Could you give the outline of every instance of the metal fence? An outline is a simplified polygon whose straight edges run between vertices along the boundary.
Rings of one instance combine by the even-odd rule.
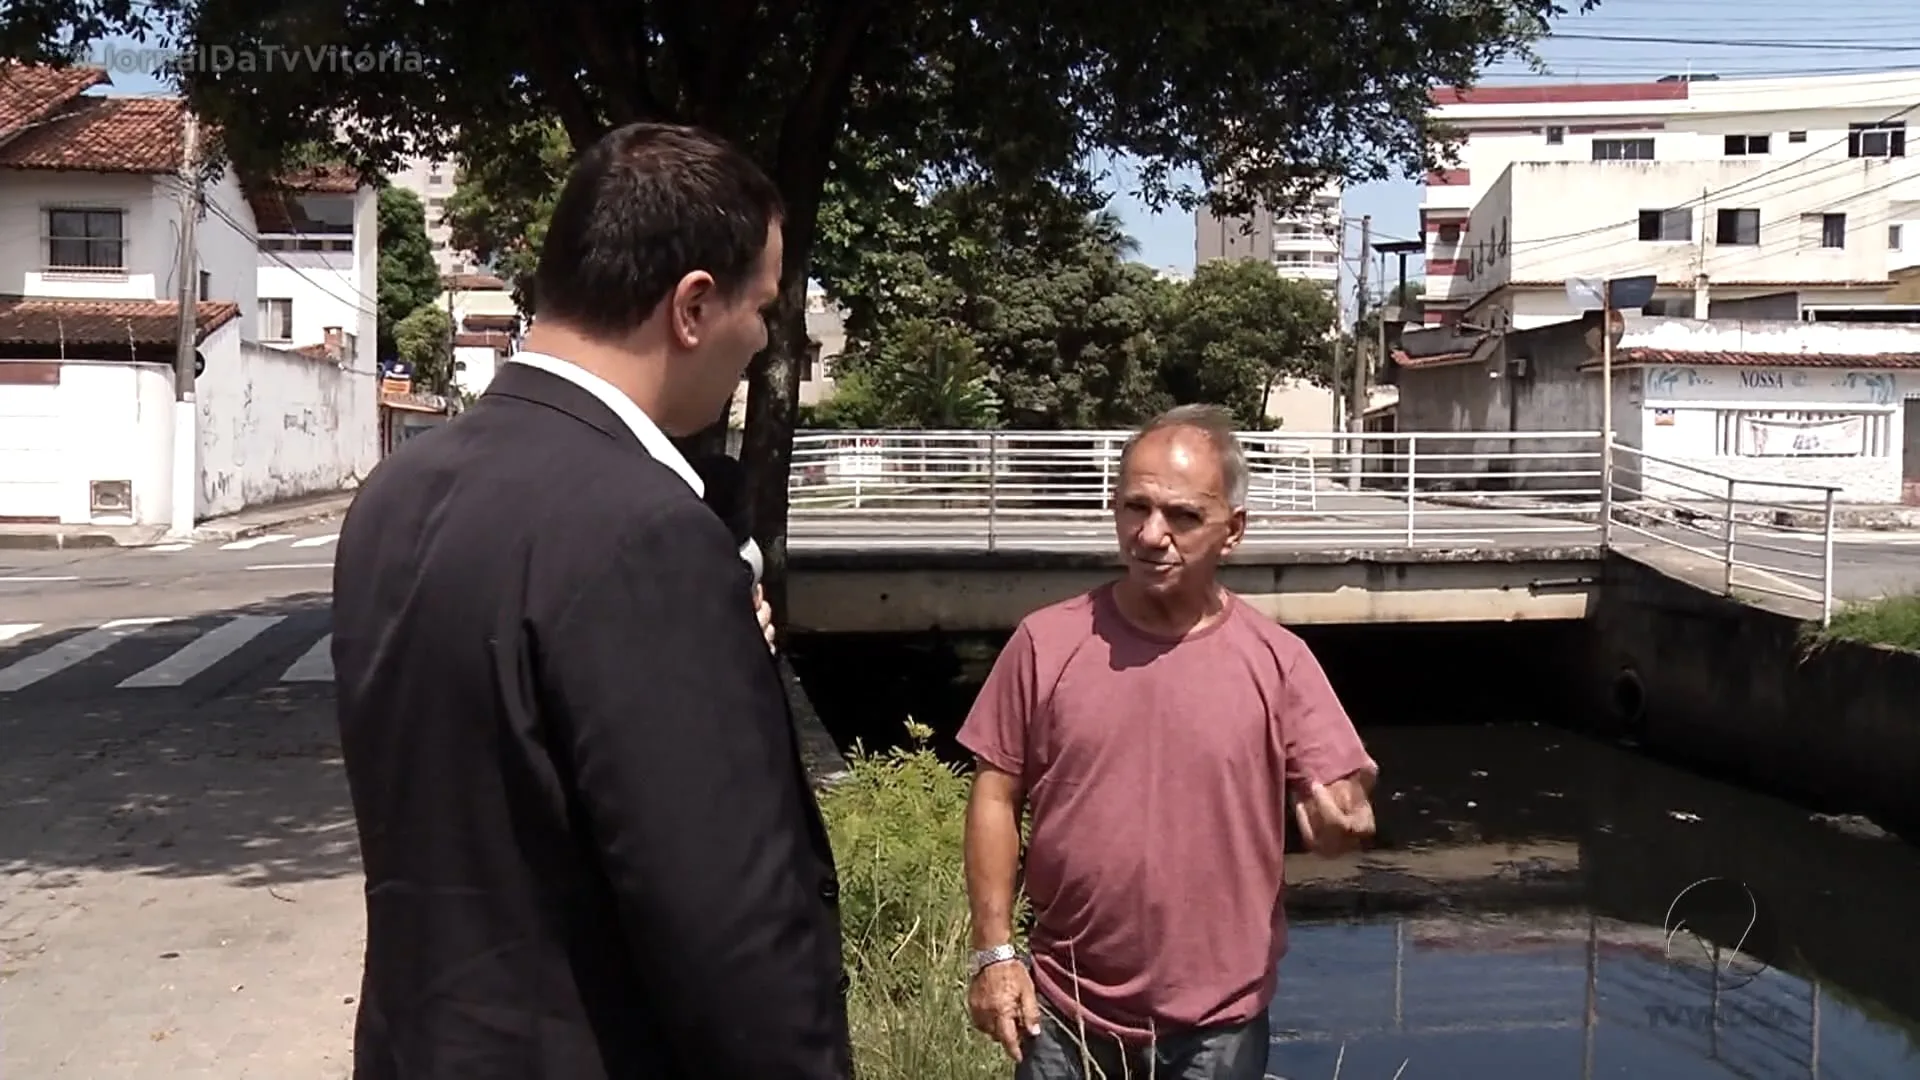
[[[1770,596],[1816,606],[1823,626],[1832,615],[1833,487],[1744,479],[1613,443],[1610,459],[1600,432],[1288,432],[1241,433],[1248,464],[1248,549],[1602,546],[1653,561],[1679,562],[1692,580],[1710,579],[1727,595]],[[797,548],[886,548],[928,550],[1105,550],[1114,547],[1110,508],[1129,431],[865,431],[797,432],[792,459],[789,540]],[[1805,492],[1804,503],[1779,502],[1781,493]]]
[[[1363,440],[1330,433],[1244,433],[1240,437],[1248,462],[1248,545],[1393,546],[1472,546],[1502,539],[1597,544],[1600,449],[1598,432],[1503,435],[1504,449],[1489,451],[1454,435],[1370,434]],[[843,543],[1007,550],[1112,547],[1109,512],[1128,431],[958,432],[808,432],[797,434],[791,474],[790,538],[797,545]],[[1526,491],[1487,492],[1484,485],[1524,474],[1534,486]]]
[[[1635,540],[1656,550],[1676,551],[1714,564],[1719,590],[1726,595],[1773,597],[1819,607],[1821,626],[1829,625],[1833,612],[1834,487],[1770,479],[1743,478],[1648,453],[1616,442],[1613,447],[1612,481],[1605,542],[1611,547],[1630,547]],[[1787,502],[1756,496],[1782,491],[1803,494],[1805,499]]]

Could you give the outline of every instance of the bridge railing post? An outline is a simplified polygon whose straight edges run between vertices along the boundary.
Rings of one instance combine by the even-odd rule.
[[[999,435],[990,431],[987,435],[987,475],[988,473],[986,518],[987,538],[987,551],[992,552],[996,550],[997,542],[996,532],[997,518],[997,491]]]
[[[1601,492],[1600,541],[1602,549],[1611,549],[1614,456],[1612,440],[1609,433],[1603,433],[1601,453]]]
[[[1406,543],[1409,548],[1415,545],[1416,523],[1416,469],[1418,457],[1418,435],[1409,435],[1406,448],[1407,466],[1406,497]]]
[[[1830,626],[1834,605],[1834,507],[1836,491],[1830,487],[1825,493],[1824,508],[1822,571],[1822,628]]]
[[[1734,556],[1736,541],[1736,520],[1735,511],[1736,479],[1728,477],[1726,483],[1726,491],[1723,510],[1724,518],[1723,591],[1731,597],[1733,590],[1733,573],[1735,560]]]

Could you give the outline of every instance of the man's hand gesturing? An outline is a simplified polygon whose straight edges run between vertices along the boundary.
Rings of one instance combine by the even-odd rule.
[[[1357,850],[1373,837],[1375,830],[1374,817],[1366,788],[1350,776],[1326,785],[1315,782],[1310,786],[1307,799],[1295,799],[1294,806],[1297,824],[1308,849],[1317,855],[1331,857]]]
[[[1017,960],[1008,960],[986,966],[973,979],[969,987],[968,1004],[974,1027],[999,1042],[1014,1062],[1022,1060],[1022,1039],[1039,1034],[1041,1017],[1034,987],[1026,966]]]

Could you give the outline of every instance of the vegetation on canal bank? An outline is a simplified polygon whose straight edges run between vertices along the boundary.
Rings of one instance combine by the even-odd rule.
[[[1872,602],[1844,606],[1833,615],[1831,625],[1816,635],[1819,641],[1849,641],[1859,643],[1884,645],[1920,652],[1920,595],[1889,596]]]
[[[969,924],[961,849],[969,781],[930,750],[931,729],[909,722],[910,747],[875,754],[855,749],[847,776],[821,798],[838,865],[846,962],[850,978],[849,1009],[857,1076],[865,1080],[1004,1080],[1010,1065],[1001,1049],[971,1027],[966,1004]]]

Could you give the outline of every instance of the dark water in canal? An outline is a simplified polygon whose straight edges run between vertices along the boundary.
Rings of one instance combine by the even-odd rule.
[[[1858,822],[1834,818],[1662,764],[1629,747],[1580,733],[1561,659],[1577,646],[1578,627],[1493,626],[1306,633],[1382,768],[1377,848],[1358,859],[1289,858],[1290,951],[1281,964],[1269,1074],[1289,1080],[1491,1078],[1920,1078],[1920,879],[1920,851]],[[838,738],[880,747],[899,741],[906,715],[951,736],[1000,641],[836,639],[795,642],[794,665]]]

